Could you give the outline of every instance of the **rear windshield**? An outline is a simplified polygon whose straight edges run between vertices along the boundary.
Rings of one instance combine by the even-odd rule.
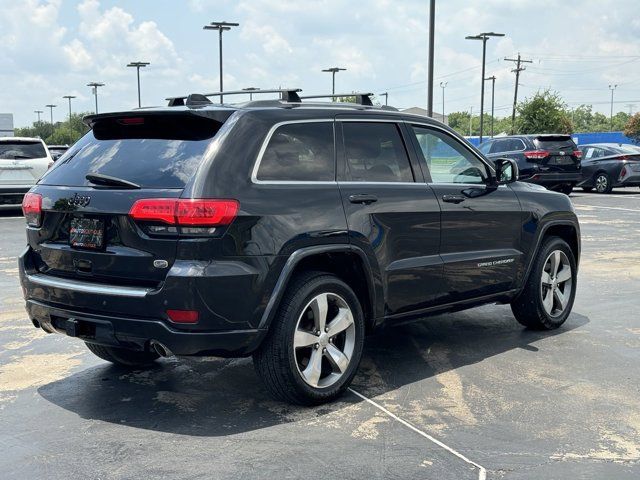
[[[538,137],[534,139],[534,143],[538,149],[552,150],[559,150],[570,149],[574,150],[577,148],[576,145],[570,136],[560,136],[550,136]]]
[[[188,115],[172,115],[100,120],[95,124],[92,130],[66,152],[43,178],[40,183],[50,185],[64,185],[77,186],[92,185],[84,178],[88,173],[107,175],[135,183],[144,188],[183,188],[187,182],[195,173],[211,140],[222,124],[210,119]]]
[[[47,156],[44,146],[41,141],[4,141],[0,143],[0,159],[10,159],[14,160],[43,158]]]

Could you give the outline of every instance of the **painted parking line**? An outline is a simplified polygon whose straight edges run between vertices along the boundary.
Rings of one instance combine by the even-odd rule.
[[[391,418],[433,443],[442,448],[461,460],[477,469],[478,471],[478,480],[486,480],[486,469],[477,463],[472,461],[462,454],[423,431],[419,429],[410,423],[394,414],[381,405],[363,395],[349,387],[348,390],[355,395],[373,406],[384,413]]]
[[[621,211],[636,212],[640,212],[640,209],[633,209],[618,207],[610,207],[594,205],[578,204],[574,204],[575,207],[581,209],[579,208],[586,209],[597,209],[616,210]]]

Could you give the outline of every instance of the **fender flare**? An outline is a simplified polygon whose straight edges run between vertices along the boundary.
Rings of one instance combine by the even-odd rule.
[[[276,313],[278,305],[283,296],[294,270],[301,260],[310,256],[327,253],[334,253],[343,252],[354,253],[360,257],[364,265],[367,285],[370,298],[371,308],[374,318],[366,320],[372,320],[372,326],[375,319],[375,312],[380,311],[378,303],[383,301],[382,287],[376,288],[376,284],[374,278],[376,271],[372,266],[364,251],[357,247],[349,244],[332,244],[316,246],[306,247],[294,251],[288,258],[277,280],[266,307],[261,317],[258,329],[267,329]]]

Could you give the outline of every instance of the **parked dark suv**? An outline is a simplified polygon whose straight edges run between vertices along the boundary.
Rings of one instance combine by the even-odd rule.
[[[512,160],[496,160],[495,167],[454,131],[432,119],[368,105],[368,96],[357,96],[362,104],[305,103],[292,91],[282,93],[285,99],[219,106],[198,95],[171,100],[174,106],[95,115],[85,118],[92,131],[69,149],[24,199],[28,246],[18,259],[28,314],[36,327],[82,339],[97,356],[117,364],[140,367],[166,355],[253,356],[258,373],[271,393],[290,402],[312,404],[332,400],[348,386],[358,367],[366,335],[384,322],[400,322],[489,303],[510,303],[517,320],[530,328],[558,328],[568,317],[575,295],[580,242],[578,221],[567,196],[517,181],[517,166]]]
[[[582,179],[581,170],[581,161],[582,153],[569,135],[521,135],[491,138],[480,145],[479,150],[492,160],[498,158],[511,158],[517,161],[520,173],[520,180],[541,185],[552,190],[560,191],[568,195]]]

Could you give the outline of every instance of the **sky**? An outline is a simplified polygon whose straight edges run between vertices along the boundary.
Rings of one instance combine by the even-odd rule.
[[[75,95],[73,111],[94,111],[94,100],[88,82],[97,81],[107,84],[99,90],[99,111],[126,110],[138,105],[135,69],[125,67],[130,61],[148,61],[152,64],[141,72],[143,106],[165,105],[164,97],[219,90],[217,32],[202,30],[202,26],[212,21],[239,22],[240,26],[224,34],[224,89],[298,87],[307,95],[331,92],[331,75],[320,70],[335,66],[348,69],[336,75],[336,92],[389,92],[388,103],[399,108],[427,107],[428,0],[147,0],[125,1],[101,0],[0,0],[0,112],[13,113],[15,126],[25,126],[37,119],[34,110],[47,110],[45,104],[55,104],[54,121],[65,120],[69,108],[63,95]],[[595,110],[609,114],[610,84],[615,84],[615,111],[640,111],[640,18],[636,0],[436,0],[434,111],[442,111],[441,82],[445,82],[445,112],[479,110],[482,42],[465,40],[465,36],[490,31],[505,33],[506,37],[487,41],[486,76],[496,75],[496,116],[510,116],[514,85],[513,65],[503,59],[519,54],[532,61],[521,75],[519,98],[529,97],[544,88],[558,90],[570,107],[591,103]],[[491,86],[487,81],[485,111],[490,108]]]

